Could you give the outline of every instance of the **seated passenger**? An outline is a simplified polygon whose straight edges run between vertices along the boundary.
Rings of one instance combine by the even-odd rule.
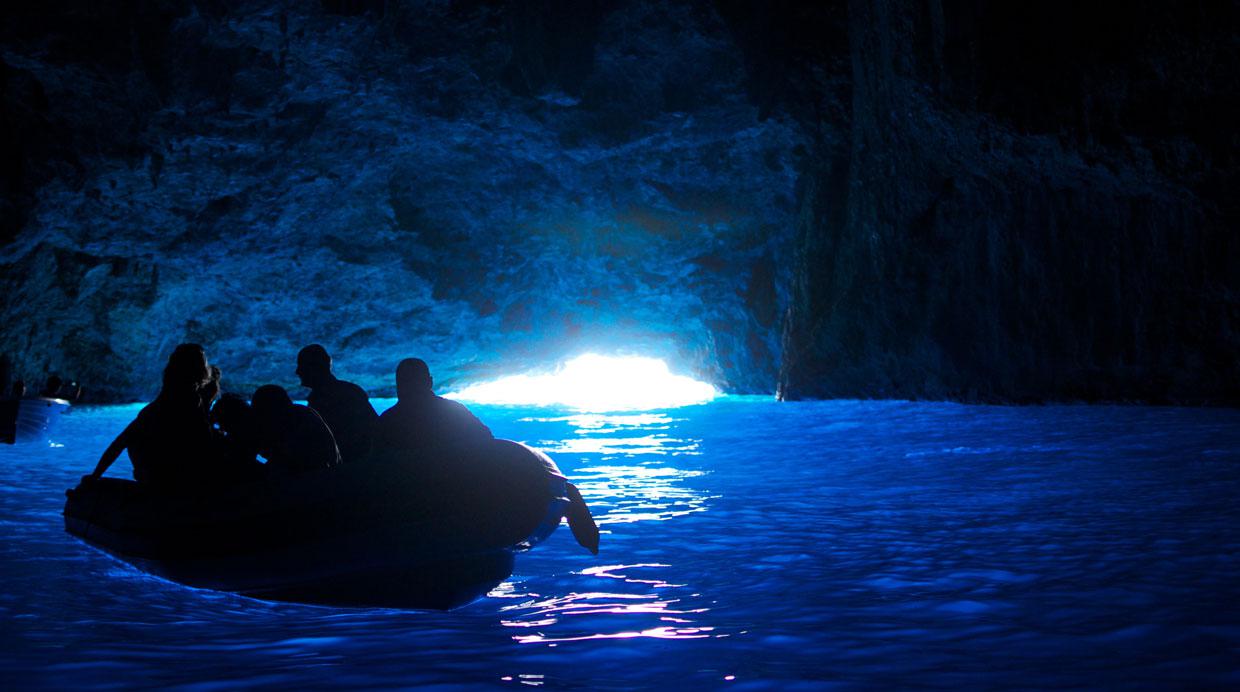
[[[340,456],[332,434],[320,416],[308,407],[293,403],[284,389],[276,385],[264,385],[257,389],[252,398],[252,410],[257,432],[258,452],[267,459],[266,470],[270,476],[285,476],[303,472],[329,468],[340,463]]]
[[[148,404],[103,453],[90,478],[99,478],[124,450],[128,449],[133,468],[134,479],[143,485],[167,492],[189,494],[199,492],[210,479],[209,465],[215,446],[215,439],[207,418],[201,407],[201,389],[208,380],[208,365],[203,348],[196,344],[181,344],[171,354],[163,373],[163,385],[155,400]]]
[[[219,427],[221,442],[221,457],[219,469],[222,484],[227,485],[258,479],[263,474],[263,465],[256,459],[259,449],[256,426],[251,406],[242,396],[230,393],[220,397],[211,410],[211,422]]]
[[[462,404],[435,395],[432,389],[433,381],[426,363],[418,358],[407,358],[399,363],[396,373],[398,403],[379,416],[375,431],[375,450],[386,455],[420,455],[433,451],[456,450],[477,445],[494,439],[491,431]]]
[[[369,401],[367,393],[356,384],[336,378],[332,371],[332,359],[323,346],[313,344],[302,349],[298,354],[296,372],[302,384],[311,390],[308,400],[309,407],[315,410],[327,424],[335,438],[342,460],[347,463],[361,460],[369,455],[374,425],[378,415]]]
[[[83,390],[81,385],[75,381],[68,381],[60,389],[59,398],[64,399],[72,403],[78,401],[81,397]]]
[[[24,392],[24,384],[19,380],[14,383],[11,397],[0,398],[0,443],[10,443],[15,440],[16,426],[16,420],[20,404],[20,399]],[[22,389],[19,393],[19,384]],[[10,392],[4,392],[6,396]]]
[[[63,383],[62,379],[56,375],[51,375],[47,380],[43,389],[40,393],[40,397],[55,398],[59,396]]]
[[[415,471],[433,485],[447,481],[449,485],[440,487],[462,487],[455,483],[488,484],[477,472],[491,473],[486,464],[460,466],[455,463],[461,459],[450,454],[483,446],[494,439],[491,431],[462,404],[435,395],[432,390],[433,382],[427,364],[420,359],[410,358],[400,362],[396,371],[398,403],[380,415],[375,432],[375,454],[381,458],[398,462],[404,468],[414,467]],[[565,514],[575,539],[594,554],[599,552],[599,530],[580,492],[574,484],[566,483],[569,502]]]

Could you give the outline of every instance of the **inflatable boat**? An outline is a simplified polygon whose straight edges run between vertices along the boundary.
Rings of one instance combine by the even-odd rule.
[[[61,414],[71,406],[67,400],[48,397],[29,397],[0,401],[0,442],[9,443],[41,442],[46,444],[59,421]]]
[[[446,609],[461,606],[483,596],[511,574],[515,556],[549,537],[570,508],[570,497],[581,498],[547,455],[512,441],[496,440],[484,448],[438,461],[435,467],[452,473],[414,472],[397,464],[353,464],[276,481],[256,482],[202,497],[158,497],[131,480],[88,478],[67,493],[64,515],[67,532],[147,572],[188,586],[230,592],[261,599],[330,605]]]

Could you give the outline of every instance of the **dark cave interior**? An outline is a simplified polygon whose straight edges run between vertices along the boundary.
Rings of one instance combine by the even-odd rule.
[[[153,393],[164,355],[179,341],[201,341],[235,387],[289,379],[298,347],[318,340],[334,351],[345,374],[383,394],[396,359],[420,354],[447,384],[539,368],[584,351],[653,355],[728,392],[820,397],[942,399],[991,402],[1090,401],[1240,404],[1240,244],[1237,240],[1238,5],[1233,2],[984,3],[973,0],[782,2],[470,2],[173,0],[109,4],[65,1],[9,6],[1,30],[0,278],[4,320],[0,349],[13,373],[34,381],[51,372],[76,378],[94,401],[136,400]]]

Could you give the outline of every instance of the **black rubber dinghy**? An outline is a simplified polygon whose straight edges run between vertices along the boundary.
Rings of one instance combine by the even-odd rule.
[[[132,481],[108,478],[87,481],[68,491],[64,514],[67,532],[147,572],[192,587],[232,592],[261,599],[331,605],[445,609],[461,606],[483,596],[511,574],[515,556],[549,537],[569,507],[569,485],[549,456],[515,442],[498,439],[475,452],[437,461],[445,473],[410,473],[397,464],[354,464],[273,482],[257,482],[203,498],[156,497]]]

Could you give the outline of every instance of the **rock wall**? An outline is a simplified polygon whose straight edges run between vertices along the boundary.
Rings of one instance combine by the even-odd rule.
[[[804,397],[901,397],[1013,402],[1056,400],[1240,403],[1240,244],[1237,240],[1238,11],[1234,2],[987,3],[969,0],[580,1],[325,0],[320,2],[149,0],[112,6],[62,0],[14,7],[0,30],[0,316],[0,360],[32,382],[50,371],[82,380],[97,401],[149,397],[164,356],[180,340],[202,341],[235,390],[270,381],[292,384],[293,355],[305,342],[320,341],[337,354],[340,371],[378,393],[390,392],[391,365],[408,354],[428,358],[442,384],[540,367],[585,350],[654,354],[729,391]]]
[[[389,392],[396,360],[414,354],[428,359],[440,384],[542,367],[585,350],[666,356],[682,370],[741,392],[771,391],[778,368],[779,317],[787,306],[798,132],[785,118],[760,119],[744,90],[745,69],[726,29],[710,3],[514,3],[418,2],[184,2],[128,2],[118,9],[66,1],[22,9],[0,31],[4,102],[4,221],[0,249],[0,350],[30,382],[52,372],[81,380],[94,400],[140,399],[153,393],[164,356],[180,341],[200,341],[225,371],[225,386],[243,391],[267,381],[293,385],[294,355],[303,344],[320,341],[336,354],[338,370],[376,392]]]
[[[801,112],[807,131],[817,127],[815,166],[805,175],[791,306],[786,317],[779,393],[784,397],[884,397],[1016,402],[1055,400],[1240,403],[1240,244],[1236,237],[1236,175],[1237,57],[1234,3],[1174,8],[1165,3],[1110,4],[929,2],[921,4],[857,0],[769,30],[801,51],[808,24],[822,36],[848,36],[822,52],[815,64],[836,66],[834,76],[795,75],[790,82],[818,84],[809,96],[786,87],[764,97]],[[733,26],[745,32],[743,17],[733,12]]]

